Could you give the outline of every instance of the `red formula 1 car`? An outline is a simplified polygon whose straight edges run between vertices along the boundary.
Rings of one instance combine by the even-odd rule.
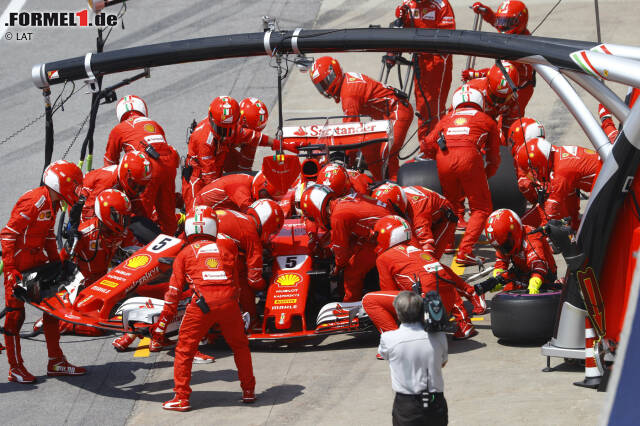
[[[163,297],[168,285],[173,259],[185,244],[184,240],[155,232],[139,222],[134,232],[140,241],[150,241],[142,247],[125,248],[126,258],[95,283],[86,283],[80,272],[70,262],[49,264],[25,273],[22,281],[17,287],[16,294],[27,303],[64,321],[117,332],[129,332],[148,335],[148,328],[157,321],[164,304]],[[281,230],[270,242],[272,258],[265,262],[264,272],[269,285],[258,306],[262,325],[248,330],[250,339],[263,341],[303,339],[338,333],[355,333],[375,331],[360,302],[346,303],[333,301],[332,290],[338,283],[329,276],[332,257],[314,255],[305,220],[295,216],[286,220]],[[303,156],[317,158],[328,157],[330,151],[352,151],[357,155],[359,148],[387,142],[387,138],[380,138],[379,126],[372,126],[354,135],[348,134],[341,142],[358,140],[364,142],[339,146],[310,145],[311,140],[305,141],[309,148]],[[280,162],[285,168],[290,161],[300,162],[296,156],[279,156],[265,158],[272,171]],[[188,300],[183,301],[177,315],[168,329],[169,333],[177,331]],[[324,137],[321,132],[315,140]],[[250,324],[247,316],[244,323]],[[295,179],[289,179],[289,186]]]

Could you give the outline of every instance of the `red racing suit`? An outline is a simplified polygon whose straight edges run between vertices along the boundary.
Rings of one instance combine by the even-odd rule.
[[[467,84],[481,92],[484,96],[484,112],[495,120],[500,123],[499,130],[501,131],[500,140],[502,144],[506,144],[506,139],[510,127],[516,120],[524,115],[524,109],[520,104],[525,98],[528,104],[529,98],[523,95],[519,95],[517,104],[512,98],[502,103],[494,103],[487,91],[487,87],[488,81],[486,77],[471,79]],[[533,86],[531,86],[531,93],[533,90]]]
[[[545,219],[559,219],[569,216],[571,217],[571,226],[576,230],[580,222],[579,213],[579,197],[578,190],[590,192],[600,170],[602,163],[596,152],[590,149],[574,146],[561,146],[552,148],[552,175],[549,186],[549,196],[544,206]]]
[[[399,164],[398,153],[403,144],[408,130],[413,119],[413,109],[407,100],[396,95],[393,88],[387,86],[363,74],[348,72],[344,74],[342,85],[340,89],[340,98],[344,114],[351,117],[344,118],[343,122],[356,122],[360,120],[358,115],[366,115],[375,120],[391,120],[393,127],[393,141],[389,148],[384,143],[381,148],[377,145],[371,145],[362,149],[363,156],[375,180],[382,180],[382,159],[389,155],[388,173],[389,179],[396,180]]]
[[[158,218],[158,223],[164,234],[174,235],[177,229],[175,189],[175,180],[177,168],[179,164],[179,156],[175,149],[167,143],[164,131],[158,123],[146,117],[138,115],[134,112],[131,116],[114,127],[110,133],[104,158],[105,166],[115,165],[119,163],[121,151],[128,152],[134,150],[142,152],[147,151],[147,156],[151,162],[152,178],[142,195],[142,199],[146,205],[155,207]],[[157,152],[159,158],[154,158],[148,151],[152,148]]]
[[[87,286],[93,283],[107,273],[111,262],[111,260],[124,239],[123,235],[114,234],[106,231],[105,227],[100,223],[99,218],[95,217],[79,224],[78,230],[82,235],[76,247],[75,256],[74,260],[83,276],[85,277]]]
[[[351,169],[347,169],[347,171],[352,188],[354,191],[362,195],[370,195],[371,192],[368,186],[373,183],[372,178],[368,175],[364,173],[360,173],[359,171]]]
[[[96,217],[95,210],[95,201],[98,195],[103,191],[107,189],[115,189],[125,191],[120,186],[117,174],[117,166],[113,165],[90,171],[83,177],[83,185],[80,193],[86,200],[82,212],[82,220],[87,220]],[[131,194],[126,194],[131,203],[132,212],[134,216],[141,216],[149,218],[153,218],[153,205],[147,202],[136,193],[132,198]]]
[[[427,252],[431,253],[433,257],[439,260],[447,246],[454,241],[457,219],[454,213],[452,204],[444,197],[438,193],[423,187],[415,186],[403,187],[408,202],[406,216],[410,222],[413,233],[412,243]]]
[[[254,200],[251,194],[251,188],[254,177],[247,174],[229,174],[216,179],[201,189],[201,191],[196,195],[194,205],[208,205],[215,209],[230,209],[243,212],[249,207]]]
[[[7,225],[0,231],[1,244],[4,267],[5,305],[7,311],[5,318],[5,344],[7,352],[7,357],[10,367],[16,367],[23,364],[19,332],[24,322],[25,316],[24,302],[13,295],[13,289],[19,277],[17,274],[49,262],[60,261],[54,233],[54,225],[59,203],[51,200],[48,187],[42,186],[27,192],[20,197],[13,209]],[[49,359],[57,359],[63,356],[59,343],[60,336],[58,319],[45,313],[43,317],[43,329],[45,336]]]
[[[509,255],[505,255],[497,248],[496,255],[495,271],[503,276],[506,280],[510,281],[511,286],[508,285],[503,289],[510,290],[514,287],[512,281],[517,280],[526,284],[532,276],[537,276],[545,283],[549,284],[555,282],[557,269],[553,253],[545,236],[541,233],[528,234],[535,228],[525,225],[524,228],[524,237],[520,251],[515,254]],[[510,265],[513,265],[513,269],[508,271]]]
[[[494,175],[500,163],[499,140],[497,125],[493,119],[486,114],[474,108],[459,108],[444,116],[430,134],[421,141],[421,150],[427,156],[436,159],[439,177],[444,196],[453,203],[466,197],[469,203],[470,217],[466,230],[459,247],[459,254],[470,256],[473,248],[481,233],[486,219],[492,211],[491,196],[487,179]],[[446,141],[446,150],[439,149],[437,141],[441,133]],[[485,151],[486,167],[481,152]]]
[[[238,282],[240,289],[240,304],[243,310],[249,313],[252,320],[257,318],[255,299],[255,291],[265,290],[266,284],[262,276],[263,264],[263,247],[260,234],[258,233],[256,221],[253,217],[231,210],[219,210],[215,211],[218,219],[218,232],[223,234],[235,242],[239,252],[237,261],[238,275]]]
[[[237,163],[237,168],[227,169],[224,164],[232,168],[234,162],[226,163],[227,157],[230,151],[250,145],[254,151],[256,146],[267,146],[272,143],[269,137],[259,132],[238,126],[234,130],[233,134],[229,137],[222,138],[211,130],[211,126],[208,119],[204,119],[199,123],[189,138],[188,151],[185,167],[190,170],[190,174],[183,175],[182,186],[183,197],[187,210],[192,207],[193,201],[202,188],[222,176],[223,172],[240,171],[250,170],[253,164],[253,158],[249,159],[242,156]]]
[[[418,68],[414,74],[414,90],[416,102],[416,108],[420,115],[418,126],[418,136],[421,140],[427,135],[446,112],[446,104],[452,80],[452,55],[448,54],[441,55],[426,53],[417,54],[418,62]],[[403,27],[454,30],[456,29],[454,12],[448,0],[404,0],[403,5],[409,9],[409,13],[405,14],[402,19]],[[431,122],[427,124],[426,121],[431,117]]]
[[[431,291],[438,291],[441,296],[445,309],[450,313],[460,322],[469,322],[460,297],[454,287],[464,288],[470,292],[474,292],[472,288],[450,269],[440,263],[431,255],[410,244],[398,244],[378,256],[376,263],[380,278],[380,285],[381,291],[367,293],[363,299],[363,307],[375,325],[382,333],[397,328],[397,316],[392,303],[399,292],[405,290],[411,291],[417,277],[420,281],[422,294]]]
[[[331,227],[331,239],[330,246],[335,258],[335,263],[338,268],[344,268],[344,302],[350,302],[359,301],[362,297],[365,275],[375,267],[376,256],[374,250],[375,245],[370,239],[370,234],[377,220],[392,213],[385,204],[367,196],[363,196],[354,193],[338,199],[332,202],[330,219]]]
[[[177,398],[189,400],[191,392],[190,384],[193,358],[200,342],[214,323],[218,324],[225,340],[232,350],[243,390],[253,390],[255,386],[250,349],[244,327],[238,302],[238,288],[236,282],[236,260],[238,253],[234,242],[220,235],[215,241],[201,240],[187,245],[175,258],[168,291],[165,295],[165,305],[159,321],[172,319],[177,309],[177,305],[187,284],[194,290],[194,296],[187,308],[180,327],[178,342],[175,352],[174,371],[174,389]],[[209,309],[209,313],[204,313],[197,303],[199,297],[203,297]]]

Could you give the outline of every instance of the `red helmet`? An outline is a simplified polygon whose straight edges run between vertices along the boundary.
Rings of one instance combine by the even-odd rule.
[[[329,205],[331,200],[336,198],[336,194],[329,188],[323,185],[314,184],[307,187],[307,189],[303,192],[300,203],[301,209],[305,217],[323,227],[327,229],[330,229],[329,214]]]
[[[482,111],[484,111],[484,96],[481,91],[472,87],[468,84],[464,84],[454,92],[452,99],[452,105],[453,109],[466,106],[475,107],[479,108]]]
[[[399,216],[390,215],[382,218],[376,222],[373,231],[373,235],[376,241],[375,253],[380,254],[396,245],[403,243],[411,239],[411,228],[406,220]]]
[[[120,122],[128,118],[130,114],[130,112],[135,111],[141,114],[146,117],[148,114],[148,109],[146,104],[144,100],[138,96],[132,95],[127,95],[119,100],[116,106],[116,112],[119,123]]]
[[[209,107],[208,116],[211,129],[217,134],[222,137],[228,137],[232,135],[240,116],[240,108],[236,100],[228,96],[219,96],[212,101]]]
[[[121,191],[113,189],[108,189],[101,192],[95,200],[95,211],[98,218],[108,229],[115,233],[122,234],[126,229],[131,212],[131,206],[128,197]]]
[[[343,196],[349,193],[352,188],[347,170],[341,165],[334,163],[328,163],[318,172],[318,176],[316,180],[317,183],[328,187],[339,197]]]
[[[340,90],[343,78],[343,74],[339,62],[333,58],[328,56],[324,56],[315,60],[310,70],[310,76],[318,91],[324,96],[328,98],[333,97],[339,103],[339,98]]]
[[[407,208],[407,198],[402,187],[394,183],[389,182],[381,185],[374,190],[372,197],[388,205],[396,207],[400,213],[404,213]]]
[[[523,170],[529,170],[533,172],[535,179],[543,181],[548,179],[551,167],[551,159],[552,145],[543,138],[534,138],[521,145],[516,154],[516,161],[519,168]]]
[[[284,213],[280,205],[275,201],[267,199],[260,199],[251,204],[248,208],[246,213],[255,218],[259,227],[259,232],[263,241],[267,241],[272,235],[279,232],[284,223]]]
[[[263,102],[256,98],[250,97],[252,98],[246,98],[240,102],[239,106],[240,110],[240,124],[244,127],[254,130],[260,131],[263,130],[266,125],[268,118],[268,111],[266,106]]]
[[[184,231],[187,237],[194,235],[203,235],[213,237],[214,239],[217,237],[218,227],[217,217],[213,208],[209,206],[200,205],[195,207],[187,213],[184,226]]]
[[[495,16],[495,21],[494,25],[501,33],[516,34],[523,34],[526,30],[528,19],[528,10],[523,2],[515,0],[509,0],[503,2],[496,11]]]
[[[268,181],[268,180],[262,171],[259,171],[255,176],[252,182],[251,189],[252,198],[256,200],[266,198],[272,198],[273,196],[277,196],[284,195],[279,191],[278,191],[272,183]]]
[[[151,164],[146,155],[139,151],[130,151],[123,156],[118,166],[117,172],[120,185],[126,194],[132,197],[142,193],[151,179]]]
[[[507,209],[500,209],[493,212],[488,218],[485,225],[484,232],[490,243],[504,254],[508,255],[517,253],[522,246],[524,230],[520,217],[514,211]]]
[[[494,105],[497,104],[505,103],[510,100],[513,94],[513,90],[507,81],[501,70],[497,65],[493,65],[490,69],[487,75],[487,94]],[[519,85],[519,74],[514,65],[504,60],[502,63],[507,73],[517,88]]]
[[[74,205],[78,201],[80,191],[82,187],[83,178],[83,174],[80,168],[74,164],[64,160],[59,160],[49,165],[45,170],[43,174],[43,184],[54,191],[70,206]]]
[[[516,120],[510,127],[508,133],[508,142],[512,148],[512,153],[515,154],[520,145],[534,138],[545,138],[545,130],[542,124],[533,118],[523,117]]]

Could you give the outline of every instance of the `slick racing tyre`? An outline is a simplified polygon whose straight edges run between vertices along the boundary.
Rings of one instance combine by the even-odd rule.
[[[513,160],[509,147],[500,147],[501,162],[496,174],[489,180],[493,209],[507,208],[512,210],[521,216],[525,213],[526,207],[526,200],[519,190]],[[442,194],[437,168],[436,161],[432,160],[426,160],[403,164],[399,169],[398,174],[398,184],[402,186],[411,186],[413,185],[422,186]]]
[[[517,177],[515,170],[513,157],[509,148],[501,145],[500,150],[500,155],[501,159],[499,167],[496,173],[489,180],[493,209],[507,208],[512,210],[521,216],[526,212],[526,200],[518,188]]]
[[[491,301],[491,328],[495,337],[509,343],[544,343],[553,336],[557,311],[560,300],[561,290],[542,290],[540,294],[528,294],[528,290],[516,290],[498,293]]]
[[[440,185],[436,161],[432,160],[427,160],[425,161],[417,161],[403,164],[398,171],[398,184],[401,186],[421,186],[437,192],[441,194],[442,190]]]

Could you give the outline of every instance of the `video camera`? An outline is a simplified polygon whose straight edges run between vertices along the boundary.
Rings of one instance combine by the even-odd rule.
[[[427,332],[446,332],[451,331],[450,326],[449,317],[445,309],[439,293],[433,290],[426,293],[423,298],[424,320],[424,330]],[[422,294],[421,285],[419,278],[415,277],[414,283],[411,289],[418,294]]]

